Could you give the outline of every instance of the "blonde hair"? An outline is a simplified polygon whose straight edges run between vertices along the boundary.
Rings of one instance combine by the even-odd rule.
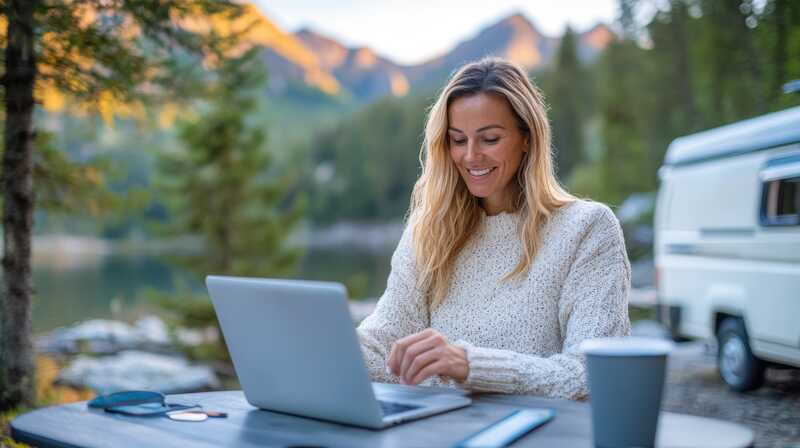
[[[520,237],[523,248],[522,255],[515,269],[505,276],[504,280],[516,277],[528,271],[540,246],[540,228],[554,210],[576,199],[560,186],[554,174],[551,150],[551,132],[542,95],[519,67],[508,61],[497,58],[486,58],[466,65],[455,72],[428,112],[423,144],[420,151],[421,175],[414,185],[409,212],[409,218],[418,274],[418,287],[427,292],[428,306],[432,310],[442,302],[450,283],[456,258],[479,226],[482,214],[479,200],[469,192],[449,154],[448,123],[448,106],[456,99],[484,92],[502,95],[508,102],[528,143],[528,151],[524,153],[516,178],[520,188],[513,204],[521,215]]]

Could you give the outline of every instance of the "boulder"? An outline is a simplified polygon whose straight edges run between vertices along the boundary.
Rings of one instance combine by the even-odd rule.
[[[219,388],[219,380],[209,366],[190,365],[185,358],[130,350],[112,356],[92,357],[83,355],[79,356],[59,374],[58,381],[69,385],[90,388],[100,394],[104,394],[124,390],[152,390],[167,394],[207,390]]]
[[[107,354],[114,353],[128,349],[155,348],[167,348],[170,344],[170,340],[166,325],[161,319],[155,316],[147,316],[138,320],[132,325],[125,322],[102,319],[94,319],[79,323],[69,327],[57,329],[48,334],[38,337],[35,343],[37,351],[44,353],[58,353],[65,354],[84,353]]]

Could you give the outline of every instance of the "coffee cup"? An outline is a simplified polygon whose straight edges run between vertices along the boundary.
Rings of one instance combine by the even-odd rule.
[[[580,350],[586,357],[592,416],[592,426],[595,447],[651,447],[655,445],[662,397],[663,393],[667,358],[673,345],[670,341],[649,338],[627,337],[590,339],[582,342]]]

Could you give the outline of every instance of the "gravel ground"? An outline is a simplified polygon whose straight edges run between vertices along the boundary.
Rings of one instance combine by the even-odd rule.
[[[670,359],[663,408],[669,411],[720,419],[745,425],[755,431],[755,447],[800,447],[800,369],[768,369],[766,384],[755,392],[739,393],[729,390],[716,371],[716,346],[700,342],[679,343]]]

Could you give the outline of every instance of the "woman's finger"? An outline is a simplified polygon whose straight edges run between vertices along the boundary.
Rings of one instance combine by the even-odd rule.
[[[410,346],[406,349],[400,363],[399,376],[403,377],[407,377],[407,371],[416,358],[422,354],[427,352],[435,348],[441,344],[440,340],[433,336],[417,342]]]
[[[405,383],[410,384],[411,382],[418,373],[427,366],[441,359],[444,353],[440,346],[436,346],[416,356],[408,366],[406,370],[402,371],[402,377]]]
[[[401,371],[400,368],[402,360],[406,350],[411,344],[430,336],[433,330],[427,329],[420,332],[407,336],[396,341],[392,347],[387,364],[391,372],[396,375],[400,375]]]
[[[448,364],[446,360],[442,359],[438,359],[438,360],[428,365],[417,373],[411,380],[408,384],[413,385],[417,385],[431,376],[444,374]]]

